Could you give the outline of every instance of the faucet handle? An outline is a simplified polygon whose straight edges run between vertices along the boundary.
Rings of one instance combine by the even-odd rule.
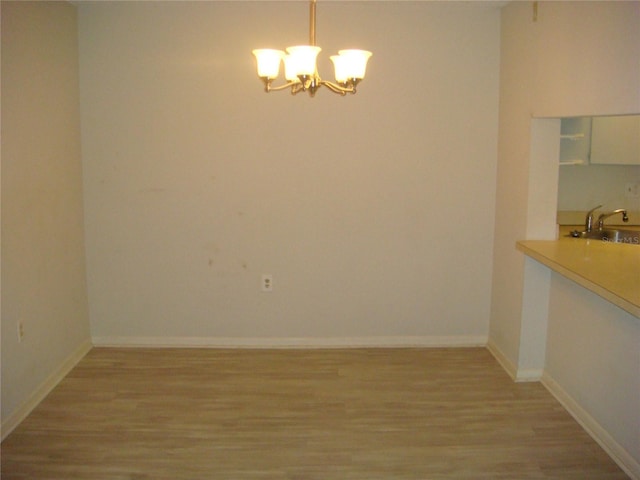
[[[593,213],[597,210],[602,207],[602,205],[598,205],[587,212],[585,222],[585,228],[586,232],[590,232],[592,231],[593,223]]]

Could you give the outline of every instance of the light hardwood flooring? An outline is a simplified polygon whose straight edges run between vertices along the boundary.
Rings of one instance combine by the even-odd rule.
[[[624,479],[628,478],[539,383],[514,383],[485,349],[342,349],[314,350],[124,349],[94,348],[2,444],[2,479],[155,479],[283,479],[318,480],[367,479]]]

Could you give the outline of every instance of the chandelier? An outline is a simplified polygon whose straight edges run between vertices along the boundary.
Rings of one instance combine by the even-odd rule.
[[[317,56],[322,49],[316,45],[316,0],[310,0],[310,28],[309,45],[303,45],[288,47],[285,51],[270,49],[256,49],[251,52],[256,56],[258,75],[264,84],[265,92],[282,90],[290,88],[292,95],[302,92],[308,92],[312,98],[319,87],[324,86],[333,92],[343,95],[356,93],[356,87],[365,75],[367,62],[372,53],[368,51],[355,49],[341,50],[330,58],[334,64],[336,83],[322,80],[318,74],[316,63]],[[279,86],[273,86],[272,82],[278,77],[281,63],[284,63],[284,74],[286,83]]]

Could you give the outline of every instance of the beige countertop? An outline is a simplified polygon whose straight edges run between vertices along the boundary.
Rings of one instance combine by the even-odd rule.
[[[570,228],[562,228],[559,240],[525,240],[517,242],[517,248],[525,254],[573,281],[597,294],[640,319],[640,245],[606,242],[599,240],[565,237]]]

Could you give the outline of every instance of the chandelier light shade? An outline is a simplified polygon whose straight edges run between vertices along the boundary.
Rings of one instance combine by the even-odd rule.
[[[321,50],[321,48],[316,46],[308,46],[298,46],[288,47],[286,50],[288,54],[288,61],[293,72],[297,75],[310,76],[316,74],[316,62],[317,56]]]
[[[258,60],[257,62],[258,74],[261,78],[266,78],[273,79],[277,78],[279,74],[280,64],[284,57],[284,52],[271,49],[259,49],[252,51]]]
[[[318,73],[316,61],[321,48],[316,46],[315,37],[316,13],[316,0],[310,0],[310,44],[287,47],[286,52],[273,49],[256,49],[252,51],[256,59],[258,75],[264,84],[265,92],[289,89],[293,95],[303,91],[313,96],[320,86],[324,86],[333,92],[343,95],[356,93],[356,86],[365,76],[367,63],[372,54],[368,51],[355,49],[340,50],[338,54],[330,57],[334,65],[336,82],[331,82],[321,79]],[[284,64],[284,75],[286,83],[279,86],[272,86],[273,81],[278,78],[281,64]]]
[[[335,71],[335,77],[338,82],[343,83],[348,82],[349,79],[363,79],[365,75],[367,62],[372,53],[367,51],[351,49],[349,50],[340,50],[338,55],[334,55],[330,57],[334,65]]]

